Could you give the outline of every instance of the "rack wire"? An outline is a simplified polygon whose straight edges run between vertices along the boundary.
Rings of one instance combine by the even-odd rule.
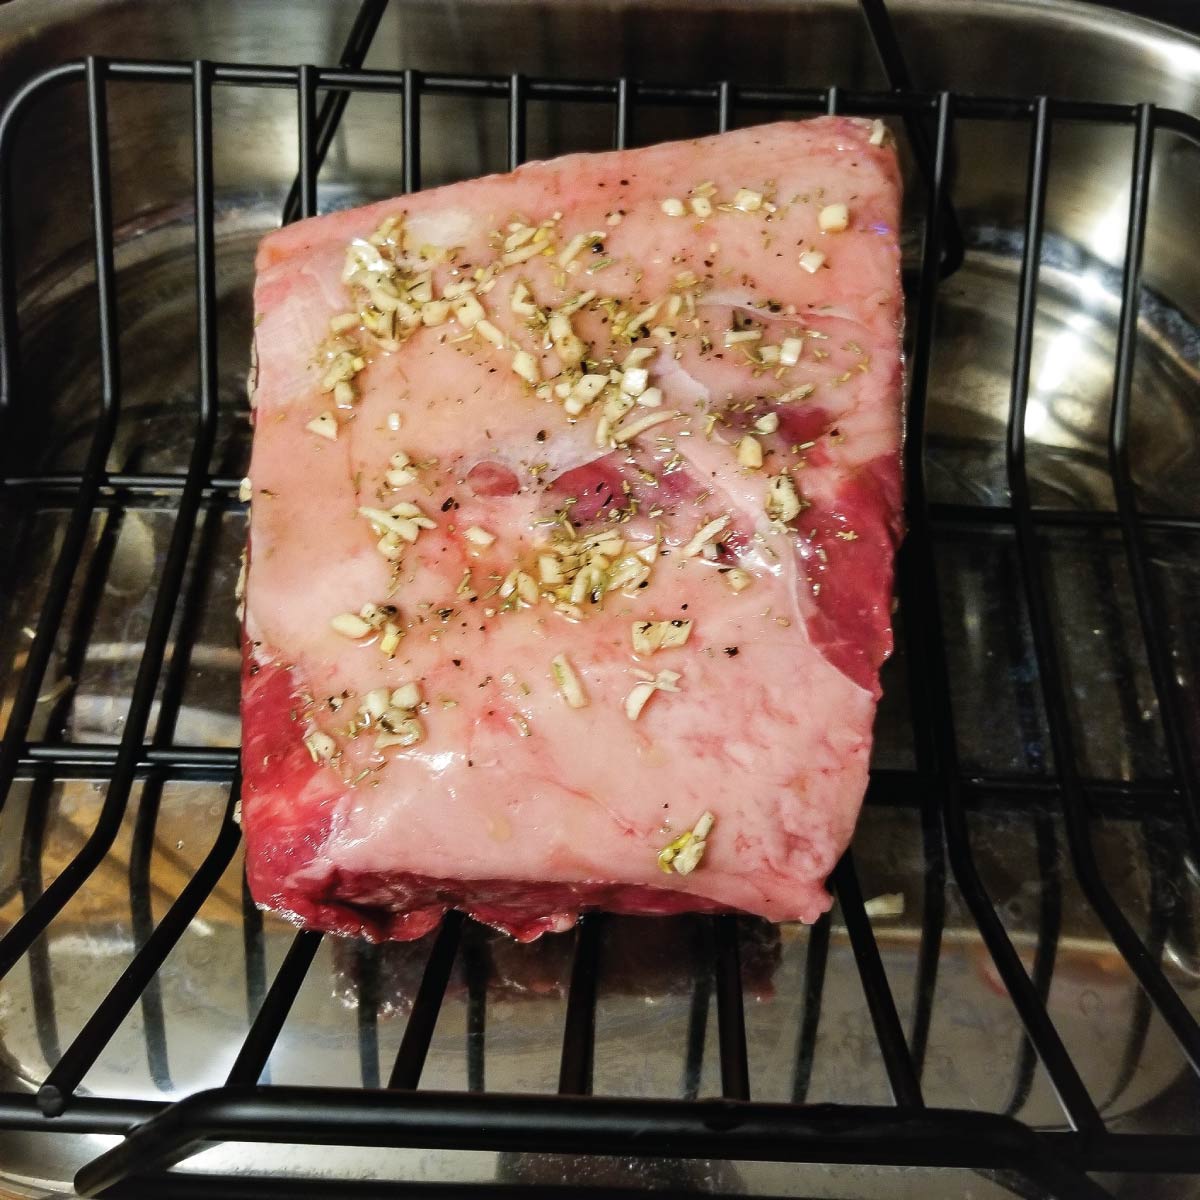
[[[1166,129],[1200,144],[1200,120],[1152,106],[914,92],[881,3],[863,3],[895,89],[887,93],[648,83],[623,78],[588,82],[362,70],[361,64],[387,0],[364,3],[338,68],[88,60],[43,70],[15,95],[0,120],[0,429],[8,446],[22,404],[20,300],[13,242],[18,195],[12,176],[13,143],[24,112],[51,89],[82,88],[87,108],[100,371],[96,430],[80,472],[31,473],[14,457],[5,465],[4,494],[25,507],[68,507],[69,515],[0,746],[0,798],[19,780],[31,782],[33,812],[57,779],[103,778],[106,792],[98,823],[70,862],[42,887],[36,828],[21,846],[29,862],[24,913],[0,939],[0,977],[26,957],[36,977],[39,936],[87,882],[112,846],[137,783],[142,786],[130,877],[140,949],[78,1034],[61,1048],[55,1030],[42,1031],[52,1069],[36,1091],[0,1094],[0,1129],[123,1134],[125,1139],[78,1172],[82,1195],[235,1195],[233,1181],[168,1171],[200,1147],[223,1140],[954,1167],[985,1171],[1030,1195],[1105,1196],[1088,1172],[1200,1171],[1200,1139],[1193,1134],[1135,1134],[1110,1131],[1046,1008],[1058,920],[1054,893],[1045,894],[1035,961],[1027,968],[997,912],[974,855],[967,816],[995,794],[1038,813],[1040,851],[1047,852],[1046,813],[1063,814],[1070,860],[1090,905],[1194,1071],[1200,1071],[1200,1027],[1162,969],[1162,929],[1138,935],[1098,870],[1092,839],[1096,815],[1151,810],[1179,818],[1192,852],[1200,859],[1200,789],[1148,559],[1147,535],[1162,529],[1200,533],[1200,520],[1185,514],[1141,514],[1130,468],[1129,435],[1133,363],[1155,134]],[[231,85],[292,90],[297,101],[299,173],[284,210],[285,222],[318,211],[317,173],[351,94],[397,95],[402,110],[404,190],[420,188],[422,98],[467,96],[506,106],[509,165],[523,161],[529,103],[587,103],[612,111],[614,146],[629,145],[640,105],[686,106],[710,112],[719,130],[739,111],[833,112],[902,118],[928,182],[913,324],[907,439],[909,533],[898,562],[916,751],[915,771],[874,771],[867,803],[912,805],[919,813],[926,864],[924,914],[911,1026],[905,1033],[849,851],[832,876],[893,1100],[892,1106],[837,1106],[806,1103],[831,930],[824,919],[809,940],[793,1104],[756,1102],[747,1052],[737,920],[711,917],[711,972],[697,979],[689,1044],[715,1001],[722,1097],[701,1100],[691,1057],[680,1100],[632,1100],[593,1095],[597,976],[606,918],[590,914],[579,924],[566,1008],[556,1097],[487,1092],[480,1050],[469,1057],[467,1092],[422,1091],[420,1081],[452,969],[460,954],[470,969],[474,927],[451,913],[433,943],[389,1077],[379,1080],[370,1006],[362,1004],[363,1089],[265,1085],[264,1068],[322,941],[320,934],[298,931],[280,967],[268,980],[258,914],[246,903],[246,945],[252,1022],[224,1085],[171,1103],[86,1094],[79,1086],[124,1019],[141,1002],[157,1079],[168,1077],[155,976],[237,853],[238,752],[177,743],[175,733],[197,609],[183,585],[190,553],[213,554],[213,523],[238,507],[238,477],[216,471],[213,89]],[[1029,489],[1025,428],[1052,133],[1064,121],[1133,129],[1132,186],[1108,443],[1116,511],[1035,508]],[[107,470],[122,399],[106,99],[113,84],[174,84],[191,92],[199,381],[191,456],[184,473]],[[1006,446],[1009,505],[940,505],[929,500],[923,453],[938,284],[962,259],[961,237],[949,198],[949,156],[958,120],[1017,123],[1030,137],[1025,229]],[[1053,771],[1043,779],[971,774],[961,767],[937,586],[936,529],[960,525],[1014,530],[1053,752]],[[1061,645],[1049,607],[1039,533],[1078,525],[1115,530],[1121,539],[1162,722],[1170,775],[1163,784],[1084,777],[1069,721]],[[95,518],[167,499],[175,515],[122,738],[112,745],[68,742],[61,708],[38,740],[29,735],[46,669],[74,594],[85,612],[105,559],[101,549],[81,579],[78,565]],[[1034,1133],[1009,1115],[927,1107],[922,1084],[950,871],[1026,1034],[1009,1111],[1015,1112],[1039,1062],[1051,1081],[1070,1131]],[[143,887],[161,789],[175,779],[228,782],[229,800],[208,854],[156,924]],[[236,1194],[281,1195],[279,1181],[240,1182]],[[475,1003],[468,1022],[481,1035],[483,1007]],[[307,1185],[288,1181],[287,1196],[310,1195]],[[87,633],[67,637],[78,656]]]

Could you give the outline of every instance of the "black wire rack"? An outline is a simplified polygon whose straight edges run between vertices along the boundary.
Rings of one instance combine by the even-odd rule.
[[[1121,1133],[1109,1129],[1046,1007],[1054,931],[1043,927],[1032,966],[1025,965],[1001,919],[975,859],[967,815],[990,788],[1028,800],[1039,812],[1055,812],[1064,821],[1070,864],[1093,911],[1193,1071],[1200,1071],[1200,1028],[1163,969],[1161,938],[1139,935],[1100,872],[1092,842],[1097,807],[1152,805],[1171,813],[1185,832],[1178,850],[1200,858],[1200,806],[1182,696],[1174,675],[1149,561],[1148,534],[1157,528],[1200,532],[1200,519],[1140,512],[1130,467],[1129,414],[1155,134],[1163,129],[1200,144],[1200,120],[1155,106],[924,94],[912,90],[885,13],[879,3],[863,4],[894,89],[881,94],[728,85],[661,86],[624,79],[582,82],[362,70],[362,63],[386,1],[364,3],[339,68],[87,60],[45,70],[23,86],[0,117],[0,418],[8,431],[30,398],[22,394],[14,211],[22,202],[11,160],[23,113],[50,89],[83,88],[88,135],[97,304],[98,419],[82,471],[31,475],[13,460],[5,468],[4,493],[21,504],[70,512],[18,681],[0,750],[0,798],[19,780],[33,787],[33,808],[55,779],[102,779],[106,790],[98,822],[70,862],[42,888],[39,868],[27,889],[23,915],[0,937],[0,977],[34,953],[39,936],[93,875],[119,832],[135,786],[142,786],[130,885],[145,874],[157,798],[168,782],[183,779],[227,781],[230,799],[209,852],[156,923],[147,904],[134,913],[139,950],[36,1090],[0,1094],[0,1129],[125,1135],[79,1172],[82,1195],[333,1194],[315,1185],[181,1175],[168,1170],[198,1149],[222,1141],[967,1168],[1001,1179],[1025,1195],[1106,1196],[1088,1173],[1157,1171],[1200,1174],[1197,1133]],[[829,923],[814,928],[810,943],[795,1104],[756,1102],[748,1063],[738,924],[734,917],[711,918],[711,987],[715,998],[721,1098],[629,1099],[592,1094],[598,960],[607,918],[591,914],[579,924],[563,1029],[557,1095],[504,1095],[482,1089],[482,1065],[469,1066],[473,1082],[464,1092],[421,1090],[422,1072],[455,960],[470,947],[471,923],[452,913],[432,942],[397,1054],[387,1080],[368,1078],[361,1089],[262,1085],[266,1065],[322,938],[300,931],[269,984],[260,948],[251,965],[255,912],[246,908],[248,965],[262,983],[249,1030],[224,1085],[173,1102],[132,1100],[82,1091],[80,1083],[138,1001],[152,995],[156,974],[236,854],[237,751],[176,743],[187,649],[198,615],[181,598],[189,555],[213,518],[239,509],[237,477],[211,473],[217,421],[214,269],[213,89],[234,85],[292,90],[298,107],[299,173],[284,210],[285,221],[317,212],[317,174],[348,100],[357,91],[398,96],[402,113],[404,188],[420,188],[421,98],[461,96],[507,106],[509,164],[525,158],[527,107],[532,101],[605,106],[613,114],[614,146],[628,144],[639,105],[686,106],[711,113],[719,130],[739,111],[869,114],[903,120],[927,184],[913,330],[907,430],[909,531],[898,563],[917,769],[874,772],[868,797],[909,803],[919,811],[926,859],[926,895],[911,1029],[905,1032],[848,852],[832,878],[894,1104],[885,1107],[805,1104],[804,1049],[816,1035]],[[1132,181],[1108,445],[1113,511],[1034,507],[1026,463],[1025,425],[1053,130],[1063,122],[1125,127],[1133,132]],[[167,83],[191,90],[199,376],[191,455],[185,473],[117,473],[107,469],[123,398],[111,200],[107,97],[112,84]],[[965,508],[928,499],[923,448],[939,283],[962,259],[962,242],[949,198],[950,153],[957,121],[1007,122],[1027,131],[1030,146],[1021,270],[1005,449],[1011,504]],[[961,765],[940,609],[934,531],[949,520],[1014,532],[1052,750],[1054,772],[1041,782],[981,777]],[[1114,530],[1121,540],[1164,735],[1169,779],[1164,785],[1085,778],[1068,715],[1062,644],[1051,612],[1039,536],[1047,528],[1086,525]],[[77,577],[86,542],[98,515],[166,496],[174,508],[172,528],[121,739],[113,745],[64,740],[61,720],[32,741],[29,731],[73,595],[88,603],[89,578]],[[1068,1128],[1037,1133],[1008,1115],[928,1107],[922,1097],[948,866],[1025,1033],[1023,1072],[1046,1071]],[[21,854],[37,862],[35,834]]]

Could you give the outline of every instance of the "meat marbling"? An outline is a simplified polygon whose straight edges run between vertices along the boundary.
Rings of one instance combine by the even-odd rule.
[[[890,651],[891,562],[900,532],[901,336],[897,158],[879,123],[825,118],[753,128],[688,142],[530,164],[517,171],[304,221],[268,235],[258,254],[250,543],[245,599],[243,823],[254,899],[308,926],[380,939],[420,937],[452,906],[524,939],[569,927],[587,907],[638,914],[738,909],[776,920],[815,920],[830,904],[823,881],[850,840],[865,788],[880,665]]]

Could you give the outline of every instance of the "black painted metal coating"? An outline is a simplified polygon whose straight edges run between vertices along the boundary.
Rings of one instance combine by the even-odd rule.
[[[195,1094],[137,1126],[124,1141],[81,1170],[74,1181],[81,1196],[95,1196],[137,1171],[158,1171],[172,1166],[205,1143],[230,1139],[361,1146],[470,1147],[482,1150],[552,1150],[572,1154],[662,1155],[679,1158],[710,1158],[718,1140],[724,1156],[747,1160],[835,1163],[870,1161],[887,1165],[921,1165],[934,1155],[943,1166],[1009,1171],[1039,1185],[1046,1193],[1087,1200],[1107,1195],[1060,1154],[1052,1153],[1029,1129],[1008,1118],[968,1111],[924,1109],[914,1112],[857,1106],[757,1104],[727,1100],[673,1101],[460,1093],[363,1092],[357,1089],[223,1088]]]
[[[452,969],[456,958],[463,922],[462,914],[456,911],[448,914],[442,923],[427,962],[387,1085],[390,1089],[414,1089],[418,1086]]]
[[[928,200],[916,318],[916,336],[911,369],[907,433],[910,533],[901,553],[901,573],[912,569],[923,582],[928,602],[920,605],[910,626],[913,661],[925,665],[929,683],[928,694],[943,788],[943,820],[950,865],[968,906],[1027,1033],[1049,1075],[1070,1122],[1077,1129],[1095,1130],[1101,1125],[1097,1109],[999,919],[976,866],[962,803],[957,746],[936,580],[937,573],[926,504],[923,437],[941,253],[941,235],[948,151],[956,101],[944,93],[939,100],[933,181]]]

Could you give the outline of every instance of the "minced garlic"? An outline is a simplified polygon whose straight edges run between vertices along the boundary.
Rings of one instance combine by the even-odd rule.
[[[555,312],[549,318],[548,331],[555,350],[565,369],[577,366],[585,357],[586,347],[583,341],[574,332],[569,317],[560,312]]]
[[[783,393],[778,396],[777,400],[782,403],[788,403],[804,399],[811,395],[815,389],[815,385],[811,383],[806,383]]]
[[[714,540],[728,525],[730,518],[727,514],[710,521],[702,526],[688,543],[683,547],[682,552],[683,557],[694,557],[702,553],[704,547]]]
[[[835,203],[824,207],[819,211],[818,222],[821,230],[828,233],[845,231],[848,227],[849,221],[849,214],[847,205],[843,203]]]
[[[761,444],[751,435],[744,435],[737,444],[737,458],[739,465],[747,469],[756,470],[761,468],[763,464],[763,453]]]
[[[697,821],[693,828],[676,838],[660,851],[658,858],[660,868],[666,873],[690,874],[700,864],[706,849],[707,838],[715,823],[715,816],[709,811],[705,811]]]
[[[826,262],[826,254],[819,250],[811,249],[802,253],[798,260],[800,267],[810,274],[816,273]]]
[[[385,472],[385,481],[389,487],[398,488],[414,483],[417,479],[417,474],[411,463],[409,456],[404,451],[398,451],[391,456],[389,470]]]
[[[635,653],[647,655],[652,654],[658,650],[675,648],[686,644],[690,636],[692,625],[690,620],[675,619],[658,621],[637,621],[632,623],[631,628],[632,643]]]
[[[313,731],[304,737],[303,742],[314,762],[327,762],[336,756],[338,750],[336,741],[329,735],[320,731]]]
[[[331,618],[330,624],[334,631],[345,637],[352,639],[360,639],[367,636],[374,631],[374,627],[360,616],[346,611]]]
[[[514,355],[512,361],[512,369],[520,377],[530,384],[537,384],[541,377],[537,361],[532,354],[525,350],[518,350]]]
[[[404,748],[411,746],[421,741],[424,736],[424,729],[419,719],[414,716],[388,712],[379,721],[380,731],[374,740],[374,749],[381,750],[397,746]]]
[[[551,671],[557,687],[569,706],[576,709],[586,707],[588,702],[580,681],[570,662],[565,655],[559,654],[551,662]]]
[[[625,714],[631,720],[637,720],[648,701],[657,691],[679,693],[678,681],[681,677],[678,672],[664,670],[655,675],[642,671],[633,672],[639,677],[639,681],[630,692],[624,703]]]
[[[598,397],[608,383],[607,376],[598,374],[587,374],[582,376],[571,389],[564,403],[564,411],[571,416],[578,416]]]
[[[612,431],[612,439],[616,444],[620,445],[630,441],[642,433],[661,424],[675,420],[683,415],[677,411],[668,412],[653,412],[642,418],[635,420]]]
[[[322,437],[332,441],[338,438],[338,424],[333,414],[326,410],[307,423],[304,428]]]
[[[784,473],[770,478],[765,499],[765,511],[772,520],[786,523],[798,516],[802,508],[794,482],[789,474]]]

